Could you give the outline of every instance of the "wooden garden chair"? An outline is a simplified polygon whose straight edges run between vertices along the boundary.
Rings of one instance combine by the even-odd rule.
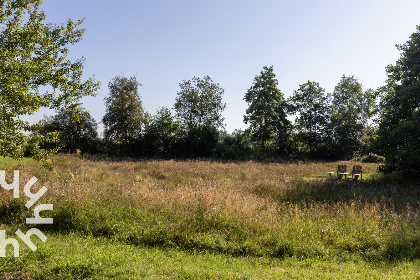
[[[331,180],[341,180],[343,176],[343,174],[346,178],[348,174],[349,176],[349,173],[346,173],[347,167],[346,165],[338,165],[337,170],[336,172],[329,172],[329,175],[328,179]],[[336,176],[333,176],[331,175],[335,173],[336,173]]]
[[[363,175],[362,166],[360,165],[356,165],[354,166],[353,167],[352,174],[352,178],[355,177],[353,178],[357,181],[359,178],[359,176],[361,181],[362,179],[362,173]]]

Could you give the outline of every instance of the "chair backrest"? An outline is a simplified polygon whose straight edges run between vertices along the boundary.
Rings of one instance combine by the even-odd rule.
[[[347,167],[346,165],[338,165],[337,170],[337,172],[344,173],[346,171]]]
[[[363,172],[362,171],[362,166],[358,165],[354,165],[356,166],[353,166],[353,173]]]

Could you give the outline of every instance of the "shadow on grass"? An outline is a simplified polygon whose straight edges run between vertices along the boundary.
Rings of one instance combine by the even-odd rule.
[[[371,177],[367,180],[352,182],[348,182],[328,181],[324,179],[306,180],[296,180],[292,182],[290,187],[285,191],[281,192],[273,188],[268,187],[263,191],[277,201],[287,201],[291,203],[304,204],[311,202],[334,203],[338,202],[349,203],[354,201],[367,202],[381,202],[386,206],[395,208],[396,210],[407,207],[407,203],[413,207],[420,207],[420,186],[418,182],[410,180],[402,180],[393,178],[389,176],[379,175]]]
[[[188,161],[206,161],[214,163],[222,163],[220,164],[230,163],[243,164],[251,162],[255,163],[270,164],[278,163],[281,164],[302,164],[315,162],[320,163],[335,163],[337,160],[307,160],[305,161],[293,159],[276,158],[256,157],[249,157],[234,159],[227,159],[220,157],[200,157],[190,156],[192,157],[184,156],[155,156],[151,157],[145,156],[122,156],[99,154],[86,154],[88,153],[79,155],[81,159],[87,160],[93,162],[98,162],[102,161],[109,162],[143,162],[145,163],[156,160],[157,161],[165,161],[169,160],[177,162]]]

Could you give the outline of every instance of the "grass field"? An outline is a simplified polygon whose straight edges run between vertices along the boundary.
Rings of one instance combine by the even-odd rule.
[[[113,161],[96,158],[83,158],[77,155],[58,155],[53,157],[54,170],[50,172],[30,160],[19,162],[5,158],[0,160],[0,170],[6,170],[6,178],[11,182],[14,169],[20,169],[21,199],[13,199],[12,191],[2,189],[0,200],[0,222],[10,238],[18,228],[26,232],[25,218],[33,214],[24,207],[23,185],[34,175],[39,181],[33,188],[32,193],[42,186],[49,188],[39,203],[52,203],[55,210],[42,212],[42,217],[54,217],[54,225],[36,225],[48,238],[45,244],[33,236],[39,250],[33,252],[24,244],[20,245],[20,257],[15,259],[10,245],[6,257],[0,259],[0,272],[29,279],[349,279],[420,279],[420,187],[418,182],[402,181],[396,177],[376,175],[377,164],[363,164],[364,182],[337,183],[325,181],[328,171],[334,171],[339,163],[351,166],[357,162],[305,163],[262,163],[250,162],[226,163],[207,161]]]

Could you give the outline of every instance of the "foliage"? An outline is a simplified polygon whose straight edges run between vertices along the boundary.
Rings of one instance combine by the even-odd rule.
[[[284,155],[288,152],[290,136],[290,122],[286,116],[288,108],[287,104],[281,92],[278,88],[278,82],[273,71],[273,66],[267,67],[265,66],[259,76],[255,76],[253,84],[246,92],[244,99],[249,105],[244,118],[244,122],[249,125],[247,131],[250,133],[252,141],[258,141],[261,150],[266,151],[266,146],[272,139],[276,144],[279,155]]]
[[[219,86],[219,84],[214,83],[209,76],[206,76],[202,79],[195,77],[191,80],[185,81],[179,84],[181,89],[177,94],[176,100],[174,107],[177,116],[183,123],[188,131],[197,127],[211,127],[217,129],[223,127],[223,121],[224,119],[221,114],[226,107],[226,104],[221,101],[225,90]]]
[[[334,146],[335,153],[342,158],[351,158],[355,152],[359,151],[362,144],[361,140],[362,140],[368,124],[367,122],[374,104],[375,98],[374,92],[370,89],[364,92],[363,92],[361,83],[353,76],[343,76],[340,81],[336,86],[333,93],[333,97],[331,109],[331,116],[332,142]]]
[[[144,120],[144,113],[141,100],[139,95],[138,88],[140,85],[137,81],[136,77],[127,78],[123,76],[115,76],[109,83],[109,96],[105,98],[106,112],[102,120],[105,127],[104,130],[104,135],[106,139],[117,140],[127,143],[137,138]]]
[[[23,115],[31,115],[42,107],[46,107],[58,110],[62,108],[74,108],[78,105],[80,97],[94,95],[100,84],[91,78],[82,82],[82,72],[84,64],[84,58],[72,62],[66,58],[69,51],[67,46],[79,42],[83,36],[84,30],[78,27],[82,24],[81,20],[75,22],[68,20],[66,24],[59,26],[45,22],[46,16],[44,12],[40,10],[41,0],[6,0],[1,2],[0,11],[0,139],[0,155],[10,155],[16,158],[23,156],[24,144],[32,148],[31,154],[35,158],[40,159],[46,155],[47,151],[39,148],[39,143],[46,140],[46,136],[35,135],[28,137],[26,132],[33,132],[41,128],[41,124],[30,125],[19,118]],[[49,91],[44,90],[47,86],[52,89]]]
[[[214,83],[208,75],[202,79],[195,77],[191,80],[183,81],[180,85],[181,90],[177,94],[176,100],[174,107],[177,117],[182,121],[184,134],[180,140],[182,144],[181,151],[183,157],[209,157],[213,155],[217,147],[219,134],[217,129],[223,127],[223,118],[221,114],[226,107],[226,104],[222,102],[222,97],[225,91],[218,84]]]
[[[216,156],[217,158],[230,160],[247,159],[251,158],[251,149],[249,141],[249,135],[245,131],[239,130],[234,130],[230,135],[226,132],[221,133],[220,137],[221,139],[217,148]]]
[[[180,139],[181,143],[180,151],[181,151],[180,157],[185,158],[208,158],[213,157],[215,153],[217,148],[219,136],[219,131],[215,127],[207,126],[201,126],[197,127],[193,127],[185,132]]]
[[[380,119],[378,134],[375,145],[380,153],[384,155],[386,159],[386,163],[382,170],[386,172],[391,172],[395,171],[411,176],[420,177],[420,68],[420,24],[406,43],[401,45],[397,45],[398,50],[402,52],[395,65],[390,65],[386,68],[388,75],[387,84],[382,89],[382,97],[378,111]]]
[[[179,140],[181,137],[181,122],[175,118],[167,107],[163,107],[157,110],[156,115],[152,116],[150,120],[147,122],[143,138],[144,142],[145,152],[146,156],[151,157],[157,156],[163,158],[169,158],[177,154],[176,152],[179,147]]]
[[[84,146],[89,145],[91,141],[97,137],[97,123],[85,109],[76,110],[62,109],[55,116],[49,117],[44,117],[44,124],[38,134],[47,135],[48,133],[57,132],[59,133],[59,145],[61,146],[61,150],[72,153],[78,149],[82,149]]]
[[[295,121],[294,128],[298,131],[295,138],[301,145],[301,149],[309,155],[309,156],[318,158],[325,157],[325,153],[321,154],[323,146],[328,142],[329,134],[329,124],[330,120],[329,115],[330,106],[328,98],[325,94],[325,90],[319,86],[317,82],[308,81],[307,83],[300,85],[299,89],[295,91],[293,96],[288,100],[293,112],[298,114]]]
[[[384,163],[385,161],[385,157],[372,153],[369,153],[369,154],[363,157],[362,157],[361,161],[364,163]]]

